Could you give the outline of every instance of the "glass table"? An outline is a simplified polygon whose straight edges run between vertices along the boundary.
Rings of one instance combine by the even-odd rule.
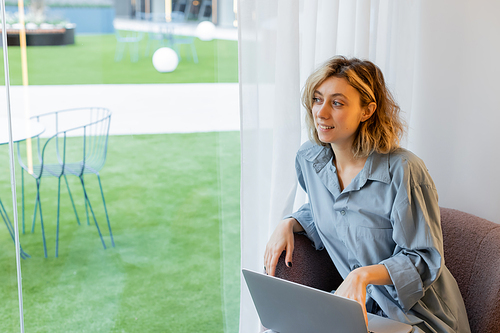
[[[25,140],[28,138],[32,138],[39,135],[44,132],[45,128],[41,123],[37,122],[34,118],[29,120],[27,123],[23,118],[12,118],[12,123],[13,141],[16,142]],[[7,116],[0,116],[0,145],[8,144],[9,140],[9,136],[7,124],[8,119]]]

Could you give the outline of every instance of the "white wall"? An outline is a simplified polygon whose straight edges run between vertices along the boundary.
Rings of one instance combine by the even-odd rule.
[[[408,147],[424,160],[438,188],[441,206],[458,209],[500,223],[500,157],[499,153],[500,133],[500,23],[498,17],[500,10],[500,2],[488,0],[451,0],[439,1],[427,0],[422,2],[420,22],[420,35],[415,68],[421,68],[415,75]]]

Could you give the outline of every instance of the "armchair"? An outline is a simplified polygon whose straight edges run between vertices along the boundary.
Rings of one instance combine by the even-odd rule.
[[[500,225],[461,211],[445,208],[441,208],[441,219],[443,235],[445,263],[457,281],[465,304],[472,333],[494,333],[499,331],[498,326],[500,322]],[[285,252],[280,256],[276,271],[276,276],[288,280],[326,291],[335,290],[342,280],[326,251],[316,251],[307,237],[296,233],[295,238],[295,248],[293,256],[293,268],[285,267]]]

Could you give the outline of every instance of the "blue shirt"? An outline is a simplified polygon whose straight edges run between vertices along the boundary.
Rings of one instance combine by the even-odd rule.
[[[363,168],[345,189],[341,190],[333,161],[334,155],[331,148],[307,142],[299,149],[296,159],[296,170],[299,183],[308,195],[310,201],[292,215],[301,225],[317,249],[325,248],[344,279],[351,271],[361,266],[384,264],[389,273],[394,285],[377,286],[372,284],[367,287],[367,311],[372,312],[383,311],[389,318],[414,325],[416,332],[470,332],[466,311],[457,283],[444,264],[442,234],[440,223],[440,212],[436,188],[422,160],[407,150],[399,149],[389,154],[371,153]]]

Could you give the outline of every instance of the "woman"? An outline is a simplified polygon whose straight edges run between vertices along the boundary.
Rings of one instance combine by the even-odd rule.
[[[267,273],[273,276],[279,256],[286,250],[286,265],[292,267],[293,232],[305,232],[318,250],[325,247],[344,280],[334,293],[358,301],[365,313],[370,312],[413,325],[415,332],[470,332],[466,311],[457,283],[444,264],[440,214],[436,188],[423,162],[412,153],[399,147],[399,141],[404,132],[404,125],[400,117],[400,109],[387,89],[380,69],[371,62],[335,56],[318,69],[308,78],[303,93],[302,102],[307,111],[306,120],[311,141],[304,144],[297,153],[296,168],[299,183],[308,194],[309,202],[279,223],[267,244],[264,261]]]

